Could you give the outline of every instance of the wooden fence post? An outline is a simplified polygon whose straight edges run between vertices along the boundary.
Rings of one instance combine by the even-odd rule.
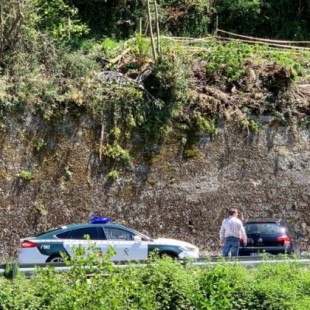
[[[153,37],[152,20],[150,6],[150,0],[147,0],[147,11],[149,27],[150,33],[150,37],[152,46],[152,50],[154,59],[155,61],[157,58],[157,54],[155,46],[154,35]]]

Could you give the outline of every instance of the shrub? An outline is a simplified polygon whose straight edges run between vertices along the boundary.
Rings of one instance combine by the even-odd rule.
[[[215,2],[215,7],[219,16],[219,27],[222,29],[228,29],[237,33],[242,33],[253,34],[253,32],[256,28],[259,21],[259,15],[261,8],[260,6],[261,0],[246,0],[248,1],[240,0],[219,0]]]
[[[81,23],[78,17],[78,11],[76,7],[68,5],[66,0],[61,0],[46,1],[42,0],[36,0],[32,2],[34,2],[37,10],[38,10],[38,17],[37,21],[40,28],[46,30],[50,35],[56,39],[69,41],[87,33],[89,30],[85,24]]]
[[[241,129],[246,130],[255,134],[259,132],[260,128],[260,127],[259,123],[253,120],[250,120],[246,118],[239,120],[238,123]]]
[[[163,32],[167,32],[179,36],[190,36],[199,37],[204,36],[210,32],[210,25],[212,17],[213,10],[210,3],[212,1],[202,0],[165,0],[161,2],[161,28]]]
[[[217,129],[216,124],[214,119],[208,119],[202,116],[200,112],[194,112],[194,117],[196,121],[197,126],[199,130],[208,134],[211,136],[215,135],[217,131]]]
[[[71,260],[65,259],[66,263],[71,269],[65,273],[56,273],[52,267],[45,269],[38,269],[29,280],[19,273],[12,281],[0,276],[0,309],[98,309],[159,310],[163,309],[176,310],[188,309],[199,310],[242,310],[246,309],[261,310],[269,309],[278,310],[306,310],[310,303],[309,292],[310,274],[309,270],[298,265],[286,262],[275,265],[264,264],[256,269],[247,269],[230,260],[230,265],[220,261],[217,265],[202,268],[193,266],[190,261],[184,264],[167,257],[162,259],[151,257],[145,265],[131,263],[125,268],[119,268],[111,262],[111,258],[115,253],[113,248],[109,249],[107,253],[101,253],[90,240],[87,247],[78,246],[72,250],[74,254]]]
[[[16,176],[21,179],[25,181],[31,181],[33,178],[33,172],[29,170],[23,170],[19,172]]]
[[[102,146],[100,150],[100,153],[104,156],[106,157],[106,161],[110,162],[113,161],[126,165],[128,165],[131,161],[131,157],[128,150],[122,148],[119,144],[115,143],[113,145],[107,144]]]
[[[246,60],[251,58],[256,53],[258,54],[259,47],[255,47],[241,43],[237,41],[229,43],[225,45],[214,42],[212,46],[212,50],[204,56],[207,62],[206,68],[207,70],[207,77],[216,80],[224,77],[226,80],[234,82],[239,81],[247,75],[247,69],[245,65]]]

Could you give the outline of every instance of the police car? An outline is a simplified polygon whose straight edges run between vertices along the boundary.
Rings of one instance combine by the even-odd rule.
[[[21,264],[37,264],[49,262],[63,262],[63,254],[72,257],[75,249],[79,244],[86,248],[91,244],[95,245],[101,253],[105,254],[111,245],[115,250],[115,254],[111,259],[115,261],[146,260],[152,251],[156,250],[160,256],[166,255],[175,258],[183,259],[188,258],[194,259],[199,257],[199,249],[194,245],[180,240],[161,238],[153,239],[135,230],[119,224],[112,223],[109,218],[93,217],[89,223],[64,226],[32,237],[21,239],[20,248],[18,255],[18,262]]]

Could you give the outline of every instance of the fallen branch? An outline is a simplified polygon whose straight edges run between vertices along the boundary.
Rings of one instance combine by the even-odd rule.
[[[230,35],[235,37],[244,38],[249,40],[265,42],[279,44],[309,44],[310,46],[310,41],[298,41],[280,40],[275,40],[259,38],[249,36],[241,35],[226,31],[219,29],[216,31],[219,32]]]
[[[286,49],[295,50],[310,51],[310,48],[304,47],[287,45],[271,43],[266,42],[254,41],[249,40],[239,39],[224,37],[216,36],[215,38],[219,40],[234,41],[238,40],[238,41],[250,44],[256,44],[267,45],[273,47],[281,48]]]
[[[186,41],[192,43],[206,43],[211,41],[212,39],[212,37],[208,38],[202,38],[184,37],[174,37],[164,36],[160,36],[161,39],[166,39],[174,41],[182,41],[180,42]]]
[[[121,54],[114,58],[110,60],[108,60],[109,63],[107,67],[109,68],[111,66],[116,63],[124,56],[131,51],[131,50],[130,46],[129,48],[125,49]]]

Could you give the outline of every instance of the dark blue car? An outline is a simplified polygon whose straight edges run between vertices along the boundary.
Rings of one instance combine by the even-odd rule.
[[[255,256],[259,255],[263,253],[278,254],[300,254],[300,250],[299,239],[302,235],[293,231],[291,227],[282,219],[276,219],[270,218],[268,219],[249,219],[244,221],[244,225],[245,229],[248,239],[246,247],[243,246],[243,243],[241,239],[241,246],[239,252],[239,256]]]

